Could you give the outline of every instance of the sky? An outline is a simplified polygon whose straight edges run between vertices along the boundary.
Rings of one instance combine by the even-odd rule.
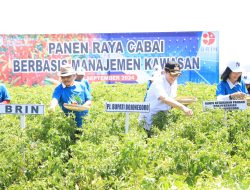
[[[228,60],[235,60],[240,61],[244,68],[250,71],[250,65],[248,62],[248,56],[250,40],[248,37],[250,30],[248,19],[250,15],[249,7],[246,0],[240,0],[236,1],[230,0],[226,1],[212,0],[207,1],[203,0],[106,0],[93,0],[89,1],[83,0],[45,0],[41,1],[29,0],[9,0],[1,2],[0,11],[1,24],[0,29],[0,34],[41,34],[64,33],[99,33],[134,32],[166,32],[197,31],[219,31],[220,73],[225,69]]]

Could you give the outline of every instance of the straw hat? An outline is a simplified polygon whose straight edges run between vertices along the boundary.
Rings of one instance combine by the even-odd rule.
[[[68,76],[76,74],[75,70],[71,67],[73,66],[67,65],[62,65],[60,69],[60,73],[59,76],[64,77],[64,76]]]

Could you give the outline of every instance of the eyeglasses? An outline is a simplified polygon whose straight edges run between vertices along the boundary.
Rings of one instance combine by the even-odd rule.
[[[174,78],[178,78],[181,74],[171,74],[169,71],[170,76]]]

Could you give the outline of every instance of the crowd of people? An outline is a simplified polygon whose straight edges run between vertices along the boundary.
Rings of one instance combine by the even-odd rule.
[[[181,110],[185,115],[190,116],[194,114],[192,110],[176,100],[178,86],[177,79],[181,74],[181,69],[179,64],[174,61],[170,61],[165,64],[163,69],[159,66],[154,67],[153,73],[147,84],[147,89],[145,94],[144,101],[150,103],[150,113],[140,113],[139,122],[143,123],[144,129],[148,132],[151,130],[153,117],[160,112],[167,112],[173,108]],[[88,113],[91,106],[91,88],[89,83],[85,78],[85,71],[83,68],[79,68],[75,71],[70,65],[63,65],[60,69],[58,85],[55,88],[52,95],[52,99],[50,104],[49,111],[54,111],[58,104],[66,116],[72,113],[75,115],[75,121],[78,128],[82,128],[83,124],[83,119]],[[244,73],[242,68],[240,62],[234,61],[230,61],[221,76],[221,80],[217,86],[216,91],[216,98],[218,101],[227,100],[239,100],[244,99],[246,95],[250,94],[250,72]],[[10,96],[6,87],[4,84],[0,84],[0,104],[10,104]],[[64,105],[70,102],[74,104],[74,101],[78,101],[77,103],[88,108],[82,111],[74,111],[67,109]]]

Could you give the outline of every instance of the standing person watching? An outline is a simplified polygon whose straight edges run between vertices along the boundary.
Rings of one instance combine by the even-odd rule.
[[[87,79],[85,79],[85,71],[83,67],[78,67],[76,73],[76,77],[75,81],[83,82],[86,86],[89,92],[91,93],[91,88],[89,83]]]
[[[248,95],[250,95],[250,72],[246,72],[242,74],[243,78],[242,76],[244,82],[245,82],[246,87],[248,92]]]
[[[178,102],[174,99],[177,95],[177,79],[181,74],[180,66],[177,62],[171,61],[170,61],[165,64],[164,71],[165,71],[163,75],[159,77],[159,80],[154,81],[151,85],[148,91],[145,101],[150,103],[150,112],[148,113],[141,113],[140,117],[140,121],[144,121],[144,128],[148,133],[148,135],[151,128],[153,116],[157,114],[159,112],[164,111],[164,112],[169,110],[173,107],[182,110],[187,116],[193,115],[193,111],[184,105]]]
[[[0,104],[10,104],[10,96],[6,87],[4,84],[0,84]]]
[[[159,77],[160,79],[160,77],[163,73],[162,69],[160,65],[156,65],[153,69],[153,72],[150,79],[148,80],[147,87],[147,91],[151,85],[153,81],[157,80]]]
[[[147,87],[145,96],[144,97],[144,101],[146,100],[147,94],[148,91],[152,83],[160,78],[160,77],[164,72],[161,67],[160,65],[155,65],[157,66],[154,66],[152,75],[151,76],[147,83]]]
[[[220,101],[236,99],[244,99],[246,94],[248,93],[244,82],[241,77],[242,76],[242,72],[243,70],[240,65],[240,62],[234,61],[230,61],[224,72],[222,73],[221,78],[221,82],[217,85],[216,94],[217,100]]]
[[[75,119],[77,126],[78,127],[82,127],[83,122],[82,121],[83,117],[87,115],[88,114],[88,110],[80,111],[72,111],[64,107],[64,104],[66,103],[72,102],[76,96],[79,102],[80,100],[80,104],[84,106],[89,107],[91,106],[91,98],[90,94],[85,85],[79,82],[75,81],[76,73],[74,69],[69,65],[62,65],[60,71],[60,76],[62,83],[57,86],[54,90],[52,97],[52,100],[50,104],[49,110],[51,111],[55,111],[55,108],[58,104],[66,115],[73,112],[75,115]]]

